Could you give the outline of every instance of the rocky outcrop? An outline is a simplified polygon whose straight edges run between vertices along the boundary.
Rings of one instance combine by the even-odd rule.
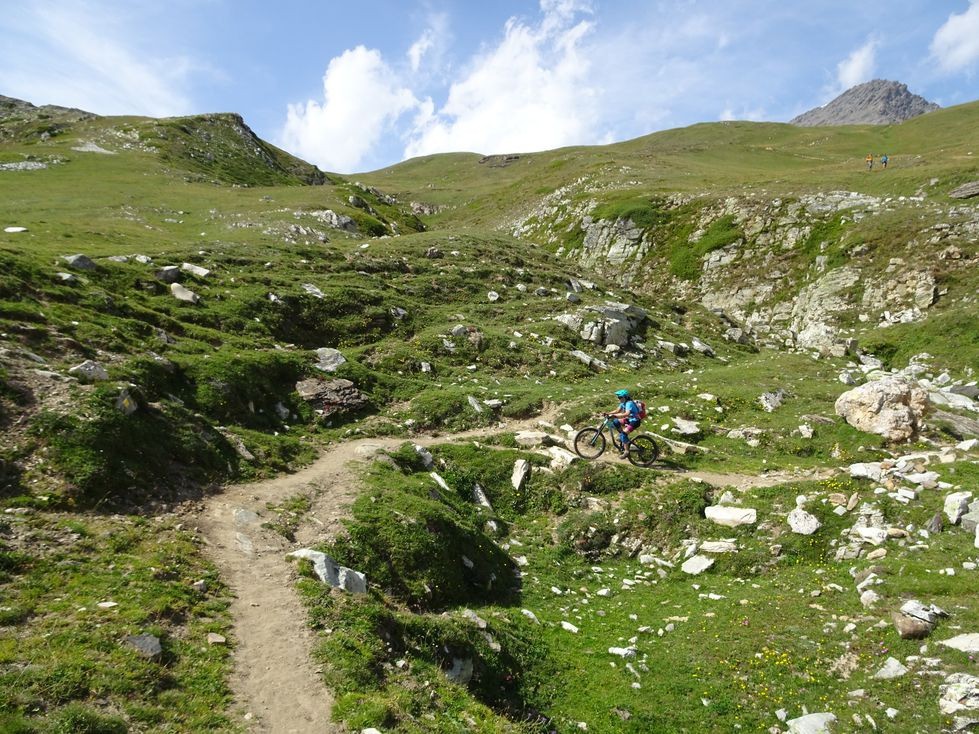
[[[835,403],[835,411],[849,424],[857,429],[883,436],[891,441],[905,441],[916,435],[922,418],[927,408],[927,393],[919,387],[900,377],[887,377],[855,388],[842,394]]]
[[[364,408],[368,405],[368,397],[359,391],[351,381],[344,379],[323,380],[314,378],[301,381],[296,384],[296,390],[302,400],[306,402],[321,416],[325,418],[338,413],[355,412]]]
[[[789,124],[805,126],[872,124],[878,125],[895,124],[940,108],[938,105],[910,92],[904,83],[877,79],[852,87],[827,104],[808,111],[792,119]]]

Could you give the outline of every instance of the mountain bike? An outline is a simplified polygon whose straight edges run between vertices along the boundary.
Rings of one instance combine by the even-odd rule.
[[[601,421],[594,427],[585,428],[578,432],[574,440],[574,447],[577,454],[584,459],[589,460],[597,459],[605,451],[608,441],[605,434],[608,433],[613,447],[620,452],[622,448],[613,419],[604,414]],[[648,467],[659,457],[660,449],[656,442],[648,435],[641,434],[631,437],[629,442],[628,461],[637,467]]]

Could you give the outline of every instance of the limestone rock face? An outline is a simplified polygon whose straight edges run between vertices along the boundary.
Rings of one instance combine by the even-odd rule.
[[[887,377],[855,388],[841,395],[835,403],[835,411],[849,424],[857,429],[883,436],[891,441],[904,441],[916,435],[919,423],[927,408],[927,392],[901,378]]]

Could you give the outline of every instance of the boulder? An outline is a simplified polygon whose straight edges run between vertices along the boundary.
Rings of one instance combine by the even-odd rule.
[[[892,619],[896,630],[902,639],[922,639],[928,636],[933,630],[933,626],[923,620],[919,619],[897,612],[892,612]]]
[[[705,508],[705,517],[718,525],[729,527],[735,527],[748,524],[754,524],[757,519],[757,513],[755,509],[747,508],[715,505]]]
[[[311,378],[297,382],[295,388],[301,399],[306,402],[316,411],[324,417],[339,413],[359,411],[367,406],[369,401],[366,395],[359,391],[351,381],[344,379],[325,380],[317,378]]]
[[[453,658],[451,670],[446,671],[446,677],[452,682],[464,686],[472,679],[474,671],[474,664],[472,658]]]
[[[569,353],[587,366],[597,371],[607,370],[608,366],[604,361],[592,357],[586,353],[580,350],[573,350]]]
[[[553,470],[561,471],[569,467],[571,463],[579,460],[579,457],[574,453],[558,446],[550,446],[546,451],[552,458],[550,465]]]
[[[115,401],[115,408],[126,416],[130,415],[138,409],[138,402],[133,396],[128,388],[123,387],[120,391]]]
[[[515,441],[520,447],[531,448],[542,446],[550,446],[555,445],[556,441],[552,436],[542,431],[524,430],[526,431],[519,431],[515,433]]]
[[[695,436],[700,434],[701,430],[698,424],[694,421],[678,418],[673,418],[672,421],[674,424],[674,431],[682,435],[691,436]]]
[[[784,398],[786,395],[785,390],[779,389],[773,392],[764,392],[759,398],[762,408],[767,412],[772,412],[782,405]]]
[[[927,393],[919,387],[900,377],[888,377],[864,384],[842,394],[835,403],[835,412],[856,429],[880,435],[891,441],[904,441],[915,436],[927,406]]]
[[[367,593],[366,578],[363,574],[348,568],[340,566],[329,556],[324,553],[310,549],[305,548],[286,554],[291,558],[303,558],[309,560],[313,563],[314,571],[324,584],[353,593]]]

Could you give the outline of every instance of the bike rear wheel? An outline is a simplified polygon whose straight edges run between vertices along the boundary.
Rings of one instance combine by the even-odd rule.
[[[634,437],[630,442],[630,450],[628,454],[628,459],[633,465],[641,467],[649,467],[658,457],[660,452],[657,444],[651,437],[644,435]]]
[[[604,451],[606,447],[606,438],[603,432],[595,428],[585,428],[578,432],[574,440],[574,447],[577,454],[584,459],[591,460],[598,458]]]

